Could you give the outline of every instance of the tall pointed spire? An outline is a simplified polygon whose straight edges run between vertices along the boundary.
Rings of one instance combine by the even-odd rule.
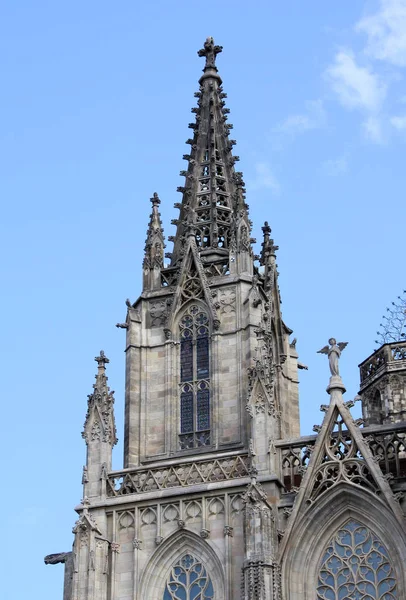
[[[170,255],[172,268],[179,265],[184,254],[187,237],[193,236],[201,254],[207,262],[227,261],[231,252],[238,250],[252,255],[250,232],[250,225],[247,214],[248,209],[244,197],[244,184],[241,173],[235,171],[234,164],[240,158],[232,156],[232,148],[236,141],[229,139],[229,132],[232,126],[227,123],[229,110],[225,106],[226,95],[221,86],[222,82],[216,64],[216,55],[222,51],[222,47],[214,44],[213,38],[209,37],[198,54],[206,59],[203,74],[199,80],[200,90],[195,94],[198,106],[191,111],[196,115],[195,123],[188,124],[195,134],[186,142],[191,145],[191,152],[183,157],[188,163],[188,168],[180,173],[185,179],[185,184],[177,190],[183,194],[182,202],[174,205],[181,210],[179,217],[171,222],[177,226],[176,236],[168,238],[174,242],[174,249]],[[252,268],[243,261],[245,270]]]
[[[164,266],[164,250],[165,246],[164,241],[163,229],[159,210],[160,200],[156,191],[150,200],[152,204],[152,210],[149,223],[145,245],[143,266],[144,276],[144,280],[143,290],[159,289],[161,286],[161,271]]]

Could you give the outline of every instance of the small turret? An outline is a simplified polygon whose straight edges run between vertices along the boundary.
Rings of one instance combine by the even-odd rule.
[[[99,497],[105,494],[105,483],[107,472],[111,470],[112,458],[112,448],[117,442],[114,412],[114,392],[107,386],[107,377],[105,373],[105,367],[110,361],[101,350],[100,355],[95,357],[98,367],[93,393],[88,396],[88,407],[82,436],[85,440],[87,445],[87,458],[83,474],[84,497]]]
[[[365,425],[378,425],[406,421],[406,340],[384,344],[370,356],[359,365],[361,381],[359,393],[362,399],[362,406]]]

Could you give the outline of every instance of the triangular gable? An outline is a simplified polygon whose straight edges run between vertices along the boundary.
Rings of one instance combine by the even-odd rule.
[[[101,532],[95,520],[88,511],[86,505],[82,514],[78,520],[76,521],[74,526],[72,530],[73,533],[77,533],[83,531],[90,530],[101,535]]]
[[[171,308],[167,318],[165,329],[170,329],[172,325],[174,317],[178,310],[187,302],[194,299],[200,299],[204,301],[208,308],[215,329],[218,329],[220,322],[214,306],[211,293],[194,237],[189,236],[180,270],[180,275],[177,287]]]
[[[388,482],[384,476],[360,430],[354,421],[340,394],[333,393],[314,447],[304,476],[279,550],[283,554],[298,520],[330,489],[343,483],[356,486],[382,500],[393,513],[404,530],[405,526],[403,513],[393,494]]]
[[[267,412],[270,416],[275,416],[275,404],[273,398],[268,392],[267,387],[260,374],[255,367],[250,369],[249,376],[251,379],[249,387],[250,389],[247,401],[246,408],[247,411],[252,417],[256,414]]]

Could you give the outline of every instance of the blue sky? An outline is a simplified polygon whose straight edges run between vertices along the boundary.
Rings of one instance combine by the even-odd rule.
[[[125,298],[135,300],[140,291],[142,255],[152,193],[158,191],[167,236],[174,233],[170,220],[174,217],[186,138],[203,61],[196,54],[208,34],[225,47],[217,62],[228,94],[227,104],[247,187],[247,197],[258,241],[264,219],[270,222],[277,245],[284,320],[294,331],[301,360],[310,370],[301,374],[302,433],[307,433],[323,418],[317,407],[326,401],[327,361],[315,352],[333,335],[350,343],[343,354],[341,369],[350,399],[358,392],[358,364],[374,350],[375,334],[386,306],[404,289],[406,90],[406,0],[354,0],[350,2],[237,0],[207,4],[182,1],[122,2],[27,2],[0,3],[0,62],[2,78],[0,101],[0,157],[2,317],[3,475],[2,510],[4,515],[2,596],[5,600],[62,598],[62,567],[44,567],[43,555],[71,549],[74,506],[81,498],[81,474],[86,449],[80,434],[96,369],[93,359],[102,347],[110,359],[108,378],[115,392],[119,439],[123,439],[124,332],[114,326],[125,317]],[[121,444],[114,454],[114,466],[121,467]]]

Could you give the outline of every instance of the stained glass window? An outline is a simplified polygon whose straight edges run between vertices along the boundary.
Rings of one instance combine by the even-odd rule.
[[[191,305],[180,322],[180,387],[180,449],[186,449],[210,445],[210,379],[209,318],[205,311],[198,305]]]
[[[214,600],[214,592],[211,580],[203,564],[191,554],[185,554],[176,565],[172,568],[166,584],[163,600]]]
[[[386,548],[378,537],[369,528],[354,520],[351,520],[341,527],[329,543],[324,553],[319,570],[317,589],[317,600],[399,600],[394,570]]]

